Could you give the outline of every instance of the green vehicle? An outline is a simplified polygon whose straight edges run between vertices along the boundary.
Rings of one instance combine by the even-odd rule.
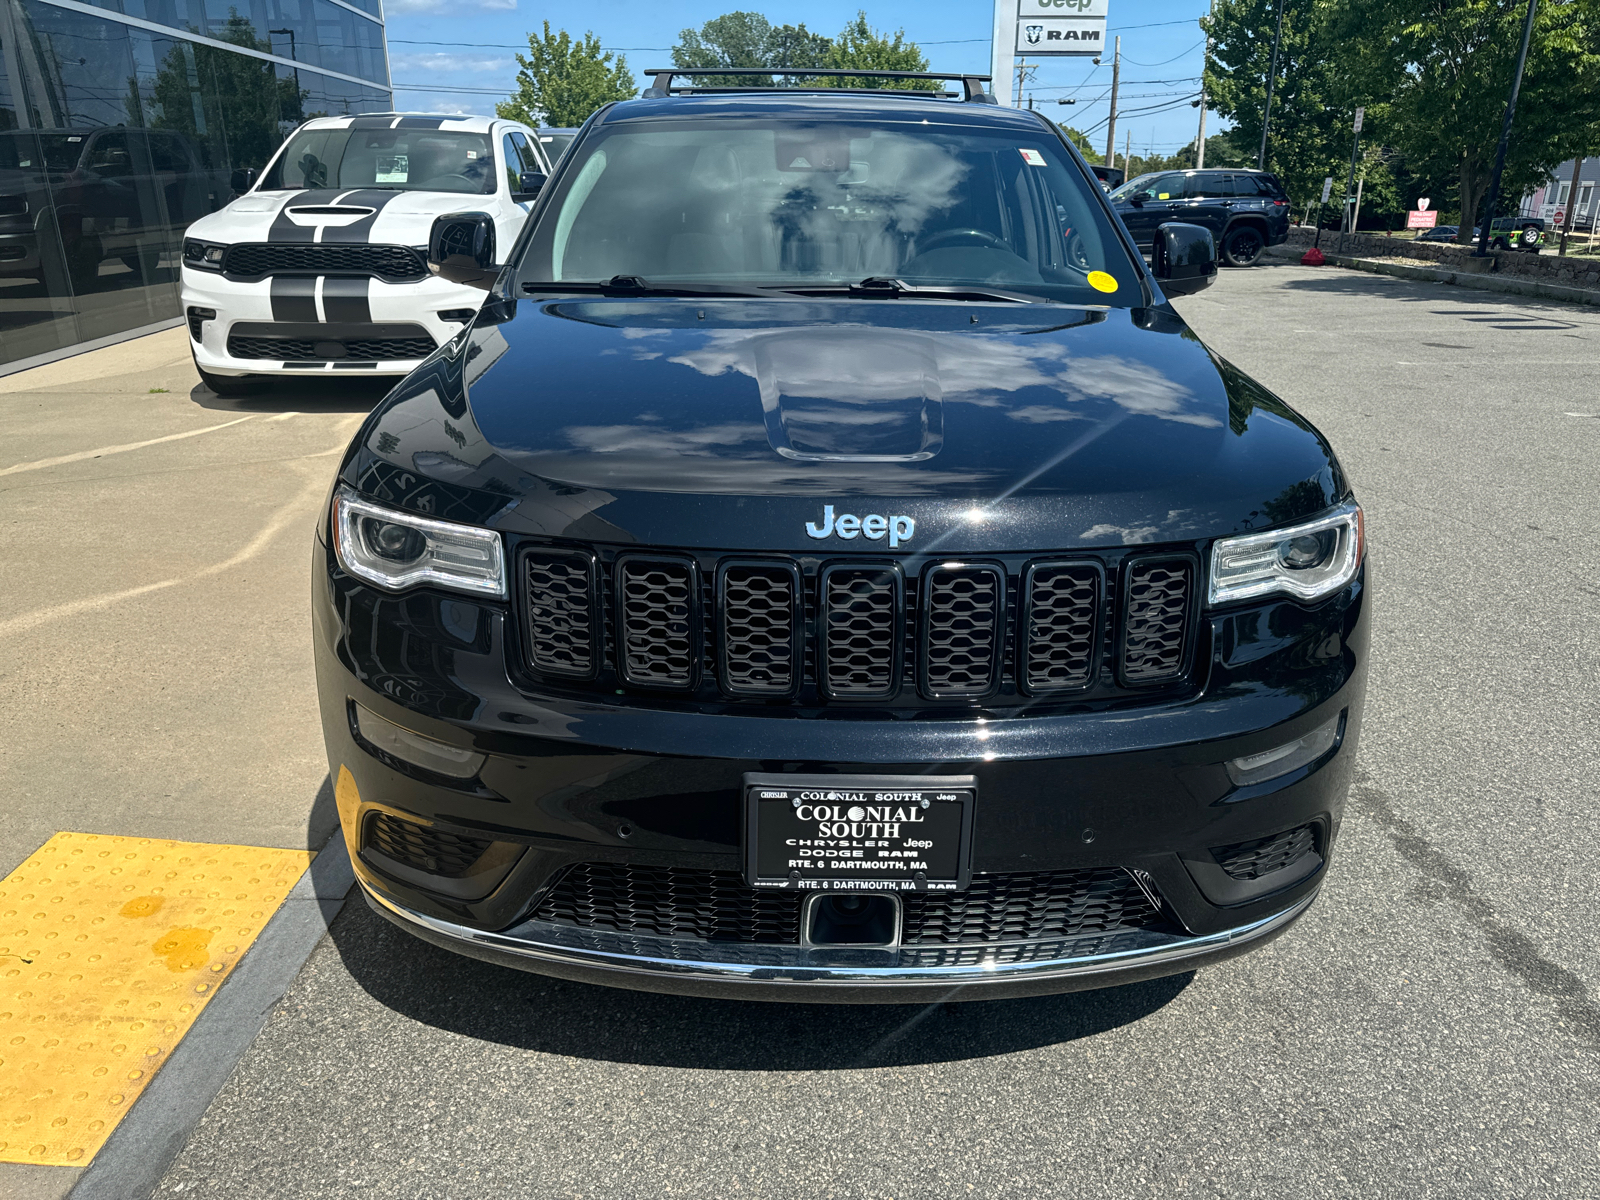
[[[1538,253],[1544,242],[1547,227],[1544,218],[1519,216],[1496,218],[1491,225],[1491,249]]]

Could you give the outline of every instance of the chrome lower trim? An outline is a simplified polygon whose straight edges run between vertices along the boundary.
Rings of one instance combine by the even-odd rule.
[[[464,951],[527,959],[529,970],[545,966],[636,977],[646,989],[650,978],[770,986],[794,983],[814,987],[940,987],[1047,981],[1168,967],[1180,971],[1184,960],[1217,954],[1271,936],[1300,916],[1315,901],[1316,891],[1281,912],[1254,922],[1205,936],[1183,936],[1135,931],[1043,943],[1027,942],[909,946],[886,950],[733,944],[619,934],[531,920],[500,932],[484,931],[428,916],[399,906],[360,881],[370,900],[402,925],[410,925],[430,940],[459,944]],[[714,948],[717,958],[701,957]]]

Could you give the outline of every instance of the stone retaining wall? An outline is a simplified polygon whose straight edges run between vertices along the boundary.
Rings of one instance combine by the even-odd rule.
[[[1522,252],[1490,252],[1491,265],[1484,269],[1483,260],[1473,260],[1471,249],[1447,243],[1420,243],[1410,240],[1363,234],[1345,235],[1343,253],[1355,257],[1417,259],[1444,269],[1465,272],[1511,275],[1571,286],[1592,288],[1600,285],[1600,265],[1593,260],[1560,257],[1547,248],[1538,255]],[[1292,226],[1286,245],[1303,249],[1311,246],[1315,237],[1315,228],[1308,226]],[[1340,241],[1339,233],[1323,230],[1320,247],[1326,252],[1338,251]]]

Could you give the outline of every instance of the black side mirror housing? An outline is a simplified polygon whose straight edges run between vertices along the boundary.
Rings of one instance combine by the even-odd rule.
[[[493,218],[483,212],[458,212],[437,217],[431,228],[428,246],[428,266],[432,273],[452,282],[474,287],[486,291],[490,289],[498,272],[495,262],[495,236]]]
[[[1144,207],[1145,199],[1141,193],[1136,193],[1131,195],[1127,198],[1129,203],[1135,207],[1140,208]]]
[[[234,192],[241,195],[250,190],[258,178],[258,171],[254,168],[240,168],[232,171],[230,181],[230,186]]]
[[[535,171],[524,171],[519,174],[518,188],[511,197],[514,202],[529,202],[535,199],[549,178],[544,173]]]
[[[1153,273],[1163,292],[1170,297],[1194,294],[1210,286],[1215,280],[1218,268],[1215,244],[1211,232],[1203,226],[1180,222],[1166,222],[1156,228],[1151,255]]]

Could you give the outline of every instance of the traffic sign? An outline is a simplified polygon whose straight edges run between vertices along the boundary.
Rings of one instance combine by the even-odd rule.
[[[1564,210],[1557,209],[1554,214],[1553,219],[1555,224],[1559,225],[1563,223],[1565,219],[1565,215]]]
[[[1364,118],[1364,107],[1357,107],[1355,111],[1354,120],[1353,131],[1358,134],[1361,132]]]
[[[1330,196],[1333,184],[1333,177],[1325,177],[1323,184],[1321,196],[1321,203],[1326,204]]]
[[[1014,0],[1016,11],[1014,45],[1016,54],[1030,57],[1047,56],[1100,56],[1105,50],[1109,0]]]

